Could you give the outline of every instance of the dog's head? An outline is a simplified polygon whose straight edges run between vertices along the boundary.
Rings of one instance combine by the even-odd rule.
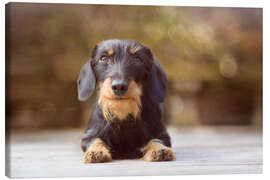
[[[115,116],[119,119],[125,119],[128,115],[132,115],[136,118],[140,114],[141,102],[141,96],[149,95],[153,101],[159,103],[163,102],[166,94],[166,88],[167,78],[164,72],[156,60],[154,60],[151,50],[145,46],[135,41],[129,40],[108,40],[100,43],[101,44],[96,45],[91,54],[91,60],[84,65],[78,79],[78,98],[82,101],[86,100],[92,94],[95,89],[98,89],[99,95],[98,102],[103,112],[105,119],[112,120]]]

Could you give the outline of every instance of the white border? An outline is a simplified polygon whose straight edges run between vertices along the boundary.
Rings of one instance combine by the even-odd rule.
[[[241,0],[200,0],[202,1],[194,0],[183,1],[171,0],[128,0],[130,1],[124,0],[94,0],[90,1],[84,0],[76,0],[78,1],[72,0],[64,0],[66,1],[60,0],[45,0],[39,1],[27,0],[23,1],[19,0],[13,1],[15,2],[28,2],[49,3],[64,3],[69,4],[67,3],[76,4],[109,4],[136,5],[154,5],[181,6],[195,6],[216,7],[263,7],[264,3],[264,1],[260,0],[261,1],[255,0],[245,0],[244,2]],[[3,1],[6,2],[10,2],[8,1]]]
[[[270,30],[269,26],[270,18],[269,19],[270,9],[267,0],[199,0],[178,1],[174,0],[131,0],[127,1],[123,0],[94,0],[90,1],[84,0],[64,0],[53,0],[31,1],[28,0],[24,1],[18,0],[14,2],[23,2],[56,3],[88,4],[114,4],[137,5],[167,5],[188,6],[221,7],[263,7],[263,48],[264,52],[263,61],[263,103],[265,108],[263,112],[264,114],[263,118],[264,120],[264,149],[263,154],[264,158],[263,175],[222,175],[178,176],[168,176],[165,178],[174,179],[184,178],[187,179],[196,179],[207,178],[208,180],[215,179],[227,180],[228,179],[245,179],[245,180],[258,178],[263,179],[269,179],[269,163],[270,159],[269,154],[270,150],[269,145],[269,131],[267,131],[267,126],[269,129],[269,110],[268,111],[265,109],[269,109],[269,92],[270,92],[269,83],[267,83],[269,75],[269,71],[267,71],[267,66],[269,69],[269,60],[270,62],[269,50],[270,46],[269,45]],[[5,121],[4,123],[5,115],[5,54],[5,4],[9,2],[5,0],[1,2],[1,14],[0,18],[1,28],[1,47],[0,74],[0,80],[1,84],[0,93],[0,99],[1,97],[0,106],[1,121],[0,130],[1,146],[0,150],[1,164],[0,179],[8,179],[5,175],[5,168],[4,164],[5,156],[5,148],[4,144],[5,140]],[[162,176],[148,176],[146,177],[124,177],[90,178],[93,179],[151,179],[149,180],[163,179],[166,177]],[[54,180],[61,178],[44,178],[42,179]],[[76,180],[79,178],[67,178],[72,180]],[[30,178],[33,180],[41,178]],[[80,178],[83,179],[91,179],[89,178]]]

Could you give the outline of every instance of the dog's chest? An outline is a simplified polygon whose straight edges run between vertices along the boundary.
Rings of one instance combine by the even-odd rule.
[[[133,119],[133,120],[122,121],[122,122],[117,123],[113,123],[109,132],[108,136],[110,139],[112,146],[116,147],[118,149],[127,150],[140,148],[144,142],[145,138],[144,137],[143,128],[140,124],[140,122]]]

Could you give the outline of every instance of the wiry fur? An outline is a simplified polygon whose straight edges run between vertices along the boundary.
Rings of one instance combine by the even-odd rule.
[[[100,88],[98,102],[103,112],[104,117],[107,121],[111,121],[115,119],[124,120],[125,120],[128,115],[132,115],[135,120],[140,113],[141,104],[141,100],[140,98],[142,94],[142,92],[141,88],[136,82],[132,81],[130,83],[128,90],[124,96],[120,98],[116,96],[113,92],[111,88],[111,78],[107,78],[104,82],[100,83],[99,88]]]

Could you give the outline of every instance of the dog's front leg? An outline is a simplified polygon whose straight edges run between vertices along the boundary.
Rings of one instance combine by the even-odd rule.
[[[153,139],[148,142],[148,143],[142,150],[142,151],[144,154],[145,155],[141,158],[144,160],[149,161],[170,161],[175,159],[175,156],[171,148],[164,145],[163,145],[161,140],[157,139]]]
[[[95,163],[108,162],[112,160],[112,157],[110,152],[104,141],[103,141],[99,138],[95,138],[84,154],[84,162],[87,163]]]

